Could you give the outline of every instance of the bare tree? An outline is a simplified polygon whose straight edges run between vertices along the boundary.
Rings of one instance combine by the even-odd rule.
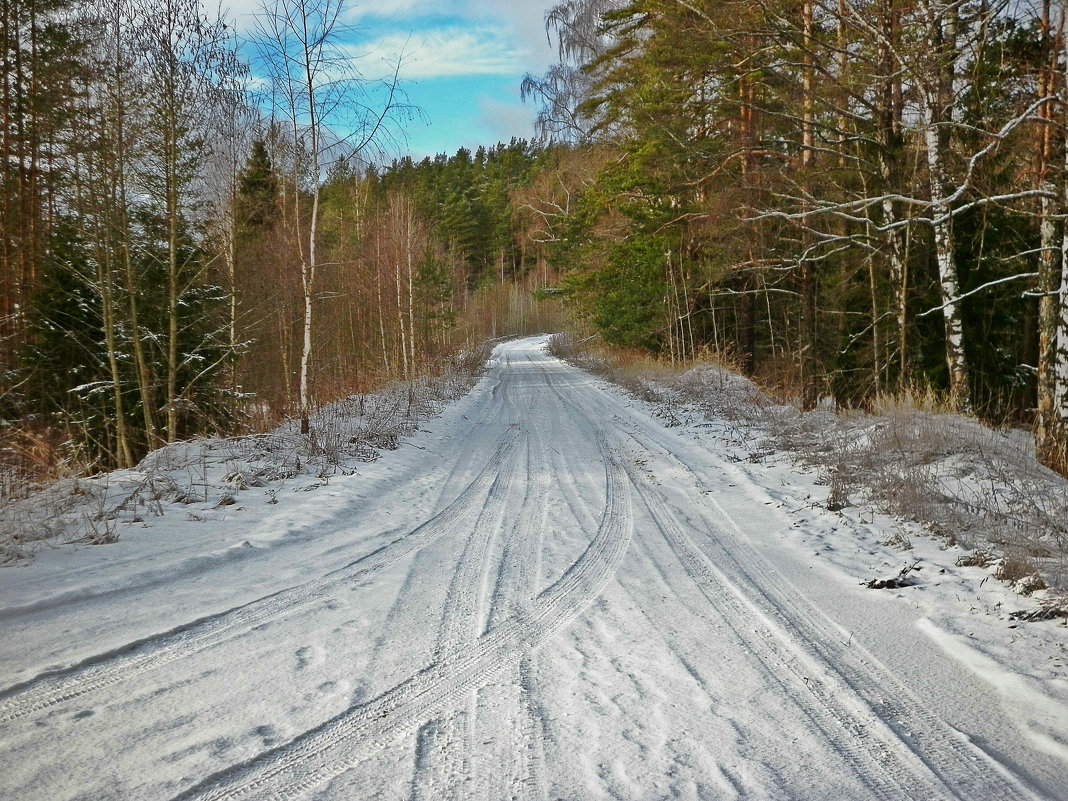
[[[237,218],[240,175],[257,136],[262,134],[258,111],[252,103],[247,65],[231,58],[229,68],[219,75],[214,91],[215,100],[207,126],[207,143],[208,153],[205,176],[211,212],[212,235],[223,263],[228,305],[228,323],[227,338],[230,362],[230,391],[236,393],[238,388],[237,357],[242,341],[239,325],[238,258],[238,229],[241,223]]]
[[[197,263],[189,230],[196,193],[191,190],[206,157],[204,135],[217,90],[223,78],[237,69],[232,39],[223,20],[202,18],[199,0],[142,0],[139,8],[141,49],[146,93],[151,112],[146,121],[144,148],[151,156],[141,170],[145,189],[162,213],[166,240],[167,314],[165,388],[166,440],[172,443],[178,436],[179,413],[185,404],[178,377],[186,355],[180,352],[179,340],[184,324],[180,308],[182,297],[201,277],[202,266]]]
[[[303,344],[300,365],[300,409],[302,433],[308,433],[310,409],[309,368],[312,352],[313,303],[316,293],[318,216],[323,172],[334,161],[359,157],[366,149],[377,146],[392,135],[390,124],[412,112],[399,93],[398,79],[401,56],[393,63],[390,75],[381,81],[368,82],[356,68],[355,60],[344,47],[343,36],[348,32],[341,22],[345,0],[270,0],[261,7],[255,22],[255,42],[259,58],[269,82],[274,111],[286,121],[292,144],[291,181],[292,228],[299,256],[303,304]]]
[[[602,14],[626,6],[625,0],[562,0],[546,11],[545,24],[547,38],[556,37],[559,60],[542,76],[526,75],[521,85],[521,95],[524,100],[532,99],[541,104],[535,122],[538,133],[547,139],[559,138],[568,141],[581,141],[587,139],[596,120],[580,112],[579,106],[590,98],[595,78],[582,67],[604,53],[610,41],[601,32]]]
[[[127,180],[130,141],[133,137],[131,98],[138,94],[131,44],[134,21],[131,4],[125,0],[107,0],[85,22],[93,28],[95,36],[87,57],[89,62],[84,90],[80,94],[81,110],[73,119],[83,127],[80,133],[89,144],[75,168],[76,181],[75,206],[82,236],[90,245],[95,273],[90,279],[99,300],[114,419],[114,459],[119,467],[133,466],[135,452],[126,418],[125,389],[121,366],[124,356],[120,351],[120,292],[124,288],[128,296],[128,311],[136,312],[137,306],[131,290],[129,211]],[[137,362],[139,387],[144,400],[147,393],[143,358]],[[146,411],[146,431],[151,415]],[[120,281],[120,274],[126,280],[125,288]]]

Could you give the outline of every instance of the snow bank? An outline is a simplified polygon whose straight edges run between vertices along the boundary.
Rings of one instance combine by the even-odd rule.
[[[393,385],[373,394],[352,395],[321,408],[311,418],[311,435],[300,435],[298,422],[290,422],[269,433],[229,437],[208,437],[175,443],[151,452],[135,468],[56,481],[23,497],[0,500],[0,565],[23,564],[41,550],[66,545],[104,545],[117,543],[132,527],[150,527],[167,518],[190,522],[215,518],[230,505],[250,503],[250,490],[256,490],[256,504],[275,505],[280,492],[312,490],[327,483],[332,476],[353,474],[358,465],[376,460],[381,451],[396,449],[401,438],[418,429],[422,421],[439,413],[444,404],[468,392],[482,373],[487,351],[460,353],[441,374]]]
[[[968,417],[940,412],[917,402],[882,402],[874,413],[851,411],[837,414],[825,407],[804,414],[792,406],[775,403],[751,381],[716,364],[703,364],[681,371],[616,366],[559,339],[550,345],[554,353],[623,387],[654,406],[654,413],[671,426],[687,424],[709,427],[735,447],[736,459],[754,462],[783,457],[815,474],[818,485],[827,487],[823,504],[834,512],[850,505],[863,505],[912,521],[948,546],[996,552],[989,567],[1025,595],[1053,586],[1059,592],[1042,594],[1047,614],[1068,615],[1063,593],[1068,590],[1068,481],[1037,462],[1029,434],[1014,429],[994,430]]]

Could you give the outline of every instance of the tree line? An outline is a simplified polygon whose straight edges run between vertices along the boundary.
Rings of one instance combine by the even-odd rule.
[[[791,387],[805,409],[830,396],[842,407],[861,407],[877,395],[920,385],[945,390],[955,408],[996,421],[1035,420],[1039,457],[1062,472],[1068,469],[1068,159],[1065,142],[1068,84],[1064,5],[1046,0],[1024,3],[995,0],[746,0],[567,0],[552,7],[545,21],[559,43],[559,62],[544,75],[526,77],[522,93],[538,102],[540,131],[570,145],[583,164],[535,200],[558,264],[567,265],[566,293],[610,342],[644,348],[684,362],[705,348],[732,354],[745,369]]]
[[[368,80],[347,57],[340,0],[269,0],[246,41],[193,0],[0,0],[0,432],[8,454],[28,440],[83,465],[130,465],[157,445],[200,433],[234,431],[296,415],[307,429],[312,406],[386,380],[416,377],[476,340],[559,326],[561,297],[611,343],[646,349],[682,364],[710,350],[793,392],[805,409],[828,397],[845,408],[918,385],[943,389],[958,409],[996,420],[1035,420],[1039,455],[1058,470],[1068,466],[1068,187],[1066,43],[1064,5],[954,0],[685,0],[567,0],[552,7],[545,21],[559,48],[559,61],[544,75],[526,77],[521,93],[538,105],[539,142],[518,141],[416,161],[388,158],[420,111],[408,105],[398,78],[403,52],[380,79]]]
[[[246,40],[222,17],[207,15],[198,0],[0,0],[0,442],[8,469],[23,458],[87,468],[133,465],[153,447],[197,434],[236,432],[299,416],[306,431],[313,406],[394,379],[413,379],[488,337],[552,327],[557,303],[536,298],[532,288],[557,282],[540,247],[529,245],[519,199],[547,153],[526,140],[414,162],[385,155],[403,144],[403,127],[420,114],[407,103],[397,77],[402,53],[379,80],[362,76],[347,55],[339,0],[274,0],[262,8]]]

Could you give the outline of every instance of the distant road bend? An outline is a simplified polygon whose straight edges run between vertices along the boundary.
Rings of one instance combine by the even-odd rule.
[[[987,687],[921,637],[901,608],[847,580],[830,593],[827,575],[775,541],[792,520],[766,489],[714,448],[668,428],[620,393],[546,354],[542,337],[499,345],[487,377],[458,409],[428,424],[418,452],[364,513],[342,503],[322,532],[330,548],[309,557],[301,582],[224,609],[0,690],[0,797],[7,799],[476,799],[806,799],[1009,801],[1054,798],[1057,762],[1027,745]],[[176,594],[205,576],[175,575]],[[226,564],[210,571],[210,581],[227,581]]]

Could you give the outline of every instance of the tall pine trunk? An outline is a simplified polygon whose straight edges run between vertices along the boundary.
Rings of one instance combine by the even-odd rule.
[[[816,315],[817,265],[810,257],[812,241],[807,218],[802,235],[802,252],[800,264],[800,302],[799,339],[801,378],[801,407],[805,412],[816,407],[819,392],[816,355],[817,327]],[[814,10],[812,1],[806,0],[802,7],[803,26],[802,115],[802,137],[801,148],[803,179],[807,191],[815,161],[815,72],[812,53],[813,43]]]

